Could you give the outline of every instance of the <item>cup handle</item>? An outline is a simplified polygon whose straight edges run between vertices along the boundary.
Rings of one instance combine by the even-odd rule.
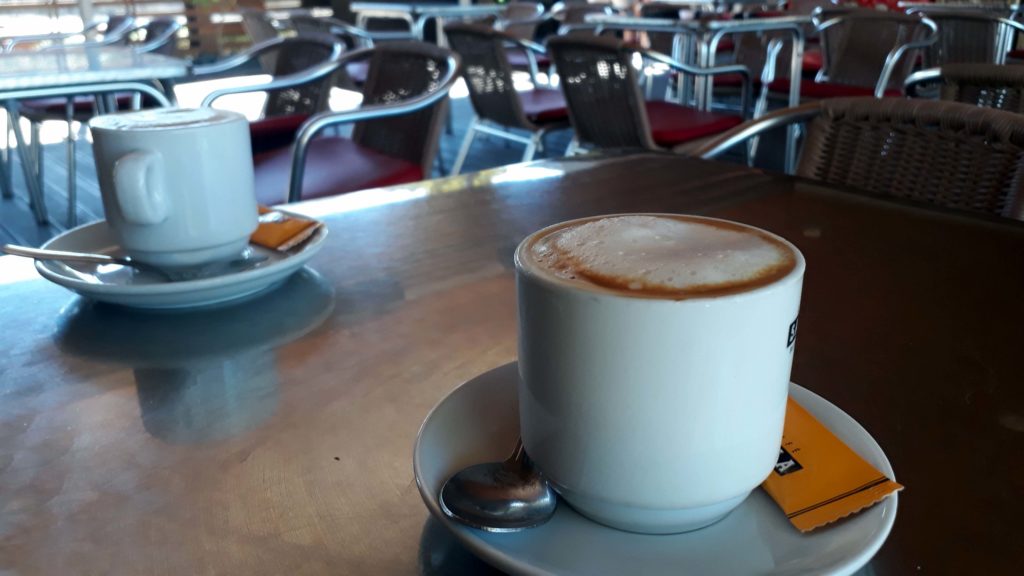
[[[117,201],[123,218],[129,223],[139,225],[153,225],[163,222],[167,217],[167,201],[162,186],[161,173],[162,169],[160,156],[154,152],[138,150],[124,155],[115,162],[113,170],[113,182]]]

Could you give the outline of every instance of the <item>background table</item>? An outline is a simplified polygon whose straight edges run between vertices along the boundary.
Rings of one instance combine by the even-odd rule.
[[[808,264],[793,378],[860,420],[885,450],[905,486],[894,531],[870,566],[874,574],[1014,574],[1024,554],[1024,394],[1019,347],[1024,340],[1024,225],[869,199],[739,167],[671,156],[645,155],[624,158],[543,162],[295,205],[297,210],[324,218],[332,229],[325,248],[311,264],[320,273],[299,276],[279,291],[238,307],[185,316],[143,314],[90,304],[37,278],[29,261],[0,257],[0,534],[0,569],[14,573],[191,574],[479,574],[484,570],[427,517],[412,478],[412,445],[419,425],[431,407],[458,384],[516,357],[512,253],[519,240],[540,227],[570,218],[622,211],[689,212],[740,220],[778,233],[798,244]]]
[[[17,127],[19,123],[19,100],[108,93],[116,91],[145,93],[165,105],[170,103],[174,93],[164,90],[155,82],[182,77],[188,73],[189,65],[185,60],[156,54],[140,53],[129,47],[79,47],[51,50],[0,53],[0,103],[6,109],[10,125]],[[41,225],[48,221],[42,191],[35,176],[38,168],[28,151],[28,147],[20,128],[15,131],[19,157],[37,220]],[[12,194],[9,173],[11,167],[5,158],[0,164],[0,187],[6,195]]]

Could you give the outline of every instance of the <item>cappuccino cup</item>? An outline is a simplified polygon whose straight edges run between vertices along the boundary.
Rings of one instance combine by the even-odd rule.
[[[258,217],[248,121],[241,114],[213,109],[172,109],[166,108],[99,116],[89,122],[94,142],[94,154],[106,220],[125,251],[139,261],[166,267],[188,266],[239,257],[258,224]]]
[[[567,503],[583,515],[613,528],[642,533],[675,533],[702,528],[724,517],[767,477],[776,462],[781,442],[805,263],[798,249],[780,237],[747,225],[703,217],[661,214],[635,214],[595,217],[561,223],[533,233],[518,246],[515,257],[519,318],[520,424],[524,447],[541,472]]]

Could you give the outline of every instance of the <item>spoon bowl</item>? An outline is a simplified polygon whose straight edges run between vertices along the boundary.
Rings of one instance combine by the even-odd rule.
[[[511,456],[503,462],[484,463],[467,467],[447,480],[442,488],[439,499],[441,509],[448,517],[472,527],[491,532],[513,532],[538,526],[548,521],[557,507],[557,496],[527,456],[520,440]]]

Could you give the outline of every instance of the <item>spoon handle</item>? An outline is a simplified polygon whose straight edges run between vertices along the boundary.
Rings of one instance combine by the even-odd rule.
[[[12,255],[32,258],[42,260],[48,260],[82,262],[106,264],[129,264],[125,261],[108,255],[87,253],[40,249],[29,247],[9,244],[5,244],[2,248],[3,252]]]

